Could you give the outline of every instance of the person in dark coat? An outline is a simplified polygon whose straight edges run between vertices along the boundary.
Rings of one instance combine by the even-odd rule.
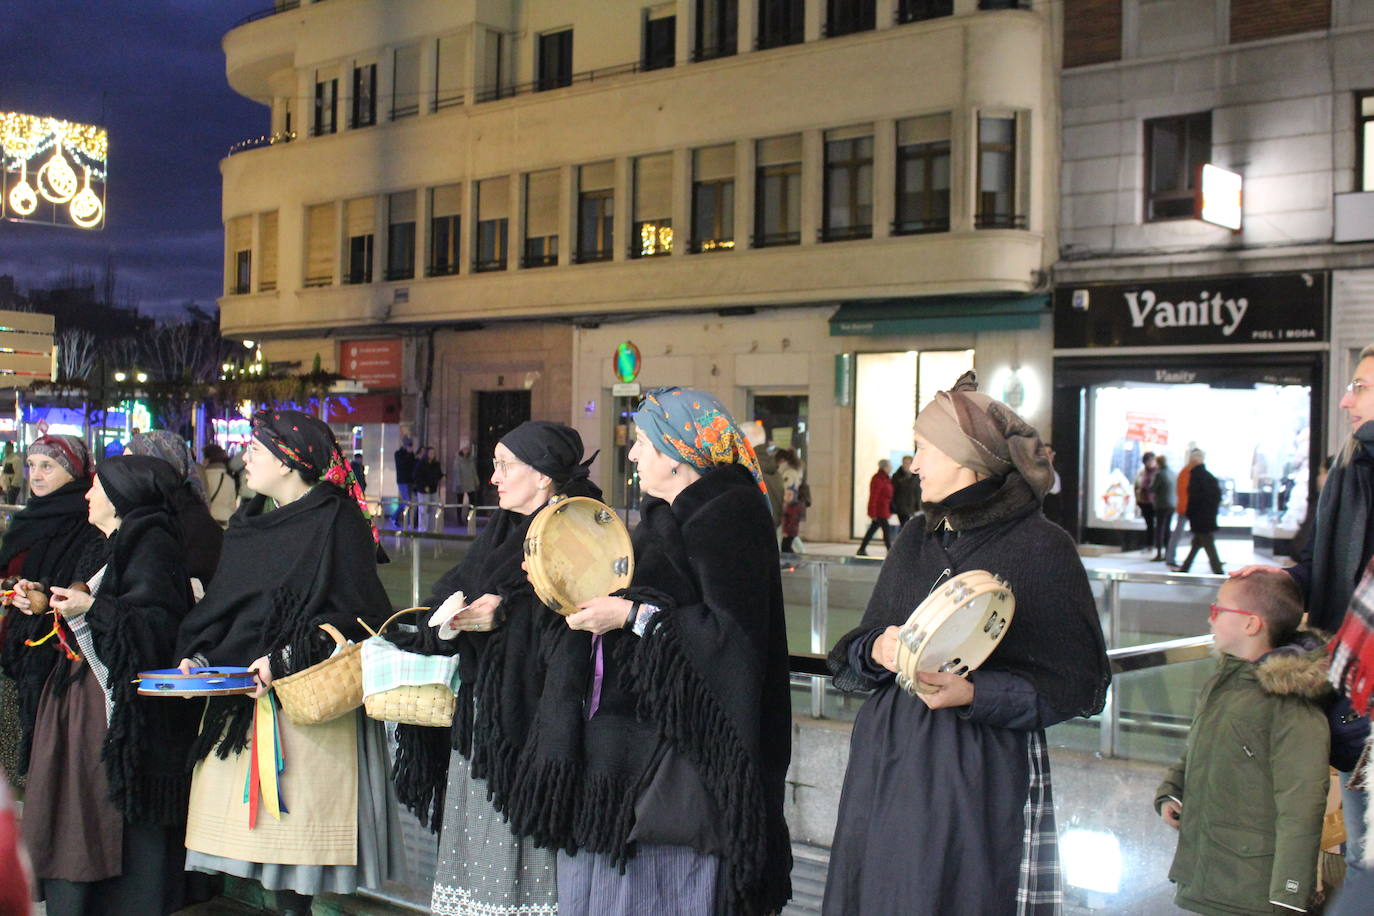
[[[589,640],[584,639],[577,653],[551,660],[548,637],[568,634],[560,618],[537,597],[524,569],[524,538],[536,514],[555,496],[600,498],[601,490],[587,478],[592,458],[584,460],[581,436],[570,427],[547,421],[527,421],[504,436],[493,450],[493,479],[500,505],[459,565],[439,577],[427,602],[439,624],[454,619],[459,631],[443,640],[434,626],[421,625],[417,634],[391,637],[404,648],[424,654],[458,655],[461,680],[452,726],[444,729],[399,725],[395,779],[398,798],[441,837],[430,909],[437,916],[462,916],[483,911],[555,916],[558,904],[554,852],[513,831],[513,800],[529,735],[540,712],[545,680],[551,674],[565,680],[589,658]],[[556,786],[527,774],[521,791],[551,800],[559,796]]]
[[[890,551],[892,546],[891,527],[888,519],[892,512],[893,485],[889,473],[891,465],[887,459],[879,460],[878,469],[870,480],[867,512],[871,522],[862,540],[857,552],[857,556],[867,556],[867,547],[874,534],[881,531],[885,547]]]
[[[1192,546],[1179,571],[1188,572],[1199,550],[1206,550],[1213,574],[1222,574],[1224,570],[1215,545],[1215,533],[1218,529],[1217,516],[1220,508],[1221,492],[1219,482],[1205,467],[1205,453],[1197,449],[1198,463],[1193,467],[1188,485],[1188,518],[1192,536]]]
[[[916,419],[916,469],[922,480],[925,525],[905,527],[884,565],[860,626],[841,637],[827,659],[837,689],[872,692],[855,719],[831,854],[823,914],[907,913],[947,916],[1060,912],[1057,849],[1045,729],[1070,717],[1093,715],[1103,708],[1110,674],[1093,594],[1072,539],[1040,512],[1041,499],[1053,482],[1053,471],[1036,431],[1003,404],[976,392],[973,373],[966,373],[949,392],[939,392]],[[984,570],[1002,578],[1015,594],[1016,612],[1002,640],[984,665],[964,678],[954,673],[918,674],[925,691],[912,696],[897,685],[895,655],[900,625],[941,582],[969,570]]]
[[[412,440],[407,437],[402,439],[400,447],[393,453],[393,459],[396,483],[398,490],[398,503],[396,512],[391,521],[398,527],[404,527],[404,523],[411,509],[410,504],[414,496],[413,491],[414,477],[418,456],[411,450]]]
[[[202,594],[216,572],[222,547],[223,530],[211,514],[199,467],[188,445],[178,434],[165,430],[134,433],[125,451],[125,455],[146,455],[166,461],[176,471],[181,482],[173,500],[184,540],[187,569],[200,587],[195,594]]]
[[[51,586],[51,606],[72,634],[71,648],[50,674],[38,709],[22,829],[49,914],[56,916],[174,912],[182,907],[184,849],[182,840],[189,776],[184,765],[200,714],[194,703],[138,696],[135,680],[139,672],[164,666],[173,653],[176,628],[193,602],[172,498],[182,482],[166,462],[146,456],[119,456],[104,459],[87,494],[90,522],[109,537],[109,561],[82,587]]]
[[[918,511],[921,498],[920,478],[911,471],[911,466],[914,456],[903,456],[901,464],[891,477],[893,492],[892,507],[899,520],[899,526],[903,527]]]
[[[790,897],[791,850],[782,808],[792,741],[785,619],[776,543],[754,451],[720,402],[707,392],[673,387],[648,391],[635,414],[636,440],[630,452],[646,495],[633,537],[636,561],[633,582],[626,594],[592,599],[568,617],[555,659],[567,662],[567,677],[550,675],[532,743],[520,760],[522,778],[510,818],[518,831],[528,831],[540,844],[558,848],[559,916],[637,916],[644,913],[761,915],[779,912]]]
[[[7,578],[18,577],[13,596],[2,599],[11,612],[0,618],[0,745],[0,761],[18,789],[23,787],[38,703],[48,676],[63,654],[56,639],[29,646],[54,628],[53,617],[12,612],[28,610],[30,585],[44,590],[53,585],[67,586],[93,572],[105,561],[106,537],[88,521],[88,507],[85,498],[94,470],[90,454],[82,441],[72,436],[43,436],[27,449],[26,461],[30,471],[31,497],[23,509],[14,515],[0,545],[0,569]],[[61,630],[63,640],[70,638],[69,630]]]
[[[1154,544],[1155,554],[1151,560],[1161,562],[1165,560],[1164,550],[1168,543],[1174,511],[1174,500],[1175,478],[1169,467],[1166,455],[1160,454],[1155,457],[1156,471],[1151,483],[1154,511],[1156,515]]]

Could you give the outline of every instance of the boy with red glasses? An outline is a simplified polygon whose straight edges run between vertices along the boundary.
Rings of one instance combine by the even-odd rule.
[[[1282,909],[1305,912],[1312,903],[1327,792],[1329,729],[1322,705],[1329,693],[1324,643],[1310,631],[1298,628],[1304,608],[1296,586],[1285,576],[1253,576],[1224,582],[1209,610],[1218,666],[1203,688],[1182,761],[1170,770],[1156,794],[1155,807],[1165,822],[1179,831],[1179,842],[1169,877],[1177,886],[1175,902],[1181,908],[1202,913],[1271,913]]]

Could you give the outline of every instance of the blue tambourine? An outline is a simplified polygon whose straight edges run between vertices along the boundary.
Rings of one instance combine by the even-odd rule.
[[[193,667],[190,674],[184,674],[177,668],[152,670],[139,673],[137,694],[147,696],[188,697],[204,697],[249,694],[256,688],[254,673],[248,668],[228,666],[214,667]]]

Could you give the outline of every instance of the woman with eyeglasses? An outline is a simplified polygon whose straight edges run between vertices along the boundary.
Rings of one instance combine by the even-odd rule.
[[[592,458],[584,460],[581,436],[568,426],[546,421],[528,421],[504,436],[494,448],[492,480],[500,505],[460,564],[438,579],[426,604],[437,609],[432,627],[423,619],[414,639],[396,636],[398,645],[425,654],[458,654],[461,684],[452,726],[448,730],[399,725],[395,782],[399,798],[440,836],[438,862],[430,909],[439,916],[554,916],[558,911],[554,853],[513,832],[506,820],[524,748],[539,711],[546,678],[563,676],[558,666],[547,661],[543,647],[545,634],[562,620],[539,601],[522,566],[524,537],[535,514],[556,495],[601,497],[601,489],[587,479]],[[445,637],[439,628],[450,621],[457,631]]]

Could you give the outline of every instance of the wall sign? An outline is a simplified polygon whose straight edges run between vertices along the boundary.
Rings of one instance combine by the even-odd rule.
[[[47,117],[11,112],[0,113],[0,217],[12,220],[73,227],[88,230],[104,228],[108,146],[108,136],[105,128]]]
[[[339,373],[345,377],[359,381],[370,389],[401,387],[403,378],[402,363],[402,340],[398,338],[345,341],[341,343],[340,364]]]
[[[617,345],[613,359],[613,375],[619,382],[627,384],[635,381],[642,367],[642,356],[638,347],[630,340]]]
[[[1202,277],[1184,280],[1147,281],[1133,284],[1091,284],[1057,287],[1054,297],[1054,346],[1059,349],[1134,346],[1178,346],[1322,342],[1328,338],[1328,275],[1325,271],[1228,277]]]

